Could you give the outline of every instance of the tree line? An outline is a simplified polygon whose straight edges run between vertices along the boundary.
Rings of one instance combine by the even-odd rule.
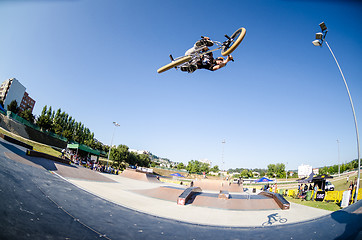
[[[210,166],[210,164],[201,162],[196,160],[192,160],[187,163],[186,167],[182,162],[177,165],[177,169],[179,170],[184,169],[188,171],[190,173],[200,174],[203,173],[208,174],[211,172],[217,173],[220,171],[218,166],[216,165],[213,167]]]
[[[340,166],[337,164],[330,166],[324,166],[324,167],[319,169],[319,174],[337,174],[338,172],[338,167],[341,174],[342,173],[346,171],[355,170],[353,169],[358,169],[358,160],[356,159],[354,160],[350,161],[352,162],[344,163],[340,164]]]
[[[46,104],[38,117],[34,116],[29,108],[21,112],[15,99],[7,106],[7,110],[13,112],[31,123],[36,125],[44,131],[51,132],[64,137],[70,142],[75,142],[86,145],[94,149],[108,153],[110,147],[96,140],[93,133],[82,123],[77,121],[67,113],[58,108],[55,112],[50,105],[49,108]],[[150,157],[146,154],[139,154],[128,152],[128,147],[125,145],[118,145],[120,146],[111,149],[110,159],[114,161],[114,165],[117,166],[127,163],[131,165],[135,165],[148,167],[150,164]],[[269,177],[285,178],[287,174],[284,163],[279,163],[275,164],[269,164],[266,169],[253,169],[253,170],[241,168],[229,169],[228,172],[237,172],[243,178],[253,177],[253,172],[259,172],[261,177],[266,175]],[[182,162],[177,165],[177,169],[185,169],[191,173],[201,173],[218,172],[220,171],[218,166],[210,167],[210,165],[196,160],[190,160],[186,166]],[[340,172],[343,173],[344,171],[351,170],[358,168],[358,163],[357,159],[347,163],[342,163],[340,166]],[[334,174],[338,173],[338,164],[330,166],[325,166],[319,169],[319,174]],[[4,108],[3,102],[0,103]]]
[[[37,117],[34,116],[29,108],[21,112],[15,99],[7,106],[7,110],[12,112],[18,115],[29,122],[36,125],[43,131],[47,131],[66,138],[70,142],[75,142],[86,145],[94,149],[101,151],[108,152],[109,146],[103,144],[95,139],[94,134],[81,122],[76,121],[74,118],[67,113],[61,110],[61,108],[57,109],[56,111],[50,106],[45,105],[42,110],[41,114]]]
[[[119,145],[115,148],[111,148],[110,155],[109,159],[113,161],[112,166],[119,168],[124,168],[128,165],[138,166],[143,167],[149,167],[151,163],[151,161],[149,155],[145,154],[138,154],[133,152],[129,152],[129,150],[128,146],[124,145]]]
[[[109,151],[109,146],[103,144],[95,139],[94,134],[81,122],[76,121],[73,117],[59,108],[56,111],[50,106],[45,105],[42,110],[41,114],[37,117],[32,114],[31,109],[27,109],[21,112],[17,104],[16,99],[7,106],[7,110],[19,115],[21,117],[33,124],[37,125],[41,130],[53,133],[66,138],[70,142],[75,142],[86,145],[94,149],[108,153]],[[150,157],[146,154],[139,154],[127,151],[130,149],[125,145],[120,145],[115,148],[112,148],[110,154],[109,159],[112,160],[111,166],[118,168],[124,168],[127,164],[132,165],[145,167],[149,167],[150,163]]]

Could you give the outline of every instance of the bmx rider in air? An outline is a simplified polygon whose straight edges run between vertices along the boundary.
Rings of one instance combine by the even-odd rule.
[[[215,71],[221,68],[226,66],[229,61],[234,61],[232,56],[230,55],[229,54],[225,60],[223,57],[219,57],[215,59],[212,52],[208,52],[208,53],[202,55],[201,59],[194,64],[195,65],[186,66],[182,66],[180,69],[187,72],[194,71],[198,69],[206,69],[211,71]],[[201,53],[206,52],[210,49],[207,47],[209,47],[213,46],[213,42],[211,41],[209,37],[203,37],[202,39],[196,42],[194,46],[190,49],[186,51],[185,55],[189,55],[201,48]]]
[[[192,48],[186,51],[185,55],[174,59],[171,53],[170,56],[171,62],[161,67],[157,70],[158,74],[164,72],[173,68],[177,70],[179,69],[184,72],[192,73],[198,69],[205,69],[211,71],[215,71],[222,68],[226,66],[229,61],[234,61],[232,56],[230,55],[239,45],[244,38],[246,33],[246,29],[242,27],[234,32],[230,37],[225,34],[226,40],[222,42],[212,40],[208,37],[201,36],[201,40],[197,41]],[[218,51],[220,50],[221,55],[225,57],[214,57],[213,52]]]

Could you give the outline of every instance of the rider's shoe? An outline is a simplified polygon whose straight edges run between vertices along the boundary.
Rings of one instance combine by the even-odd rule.
[[[197,70],[197,67],[194,65],[189,65],[187,66],[182,66],[180,67],[181,71],[187,72],[190,73],[195,72],[193,71]]]
[[[197,66],[193,65],[190,65],[190,69],[189,73],[191,73],[197,70]]]
[[[209,47],[213,46],[213,42],[210,40],[204,39],[202,39],[198,41],[194,44],[198,47],[206,46]]]
[[[211,40],[207,40],[206,45],[206,46],[210,47],[214,45],[212,41]]]
[[[186,66],[182,66],[180,67],[181,71],[183,71],[187,72],[188,71],[188,67]]]

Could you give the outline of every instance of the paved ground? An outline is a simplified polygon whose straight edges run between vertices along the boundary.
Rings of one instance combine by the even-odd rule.
[[[151,198],[129,191],[131,189],[148,189],[156,186],[152,184],[133,182],[132,180],[104,174],[93,178],[90,172],[88,178],[81,180],[73,177],[62,178],[48,170],[56,172],[66,166],[43,159],[27,157],[23,148],[5,142],[0,139],[0,200],[1,224],[0,239],[91,239],[95,238],[118,239],[292,239],[362,239],[362,201],[343,210],[326,214],[326,212],[311,216],[312,212],[308,213],[305,207],[293,204],[290,211],[270,211],[269,215],[260,211],[231,211],[191,206],[178,206],[173,202]],[[273,223],[270,227],[261,227],[261,223],[268,221],[268,216],[276,213],[287,219],[287,223],[277,225]],[[298,219],[293,211],[299,212]]]
[[[134,189],[152,189],[154,192],[161,184],[149,183],[126,178],[115,175],[104,174],[118,183],[95,182],[79,179],[68,179],[68,181],[81,188],[91,193],[101,197],[107,200],[131,209],[161,217],[198,224],[234,227],[260,227],[265,222],[269,220],[268,216],[276,213],[283,218],[286,218],[288,223],[294,223],[311,220],[317,218],[330,214],[331,212],[319,209],[313,208],[291,203],[291,210],[280,210],[236,211],[213,208],[199,207],[192,205],[188,205],[184,206],[176,204],[176,201],[166,201],[133,192]],[[277,222],[273,225],[281,224]]]

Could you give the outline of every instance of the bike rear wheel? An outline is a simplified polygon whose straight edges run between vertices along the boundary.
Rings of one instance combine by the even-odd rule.
[[[223,46],[222,51],[221,49],[221,54],[224,56],[230,55],[239,45],[245,36],[246,32],[246,29],[242,27],[243,28],[241,28],[237,30],[232,34],[230,38],[233,39],[230,45],[228,46]]]
[[[273,225],[272,224],[271,222],[267,221],[268,222],[264,222],[262,225],[262,227],[269,226]]]
[[[181,58],[171,62],[171,63],[168,64],[158,69],[157,72],[160,73],[164,72],[172,68],[182,64],[191,60],[192,57],[188,55],[187,56],[181,57]]]

